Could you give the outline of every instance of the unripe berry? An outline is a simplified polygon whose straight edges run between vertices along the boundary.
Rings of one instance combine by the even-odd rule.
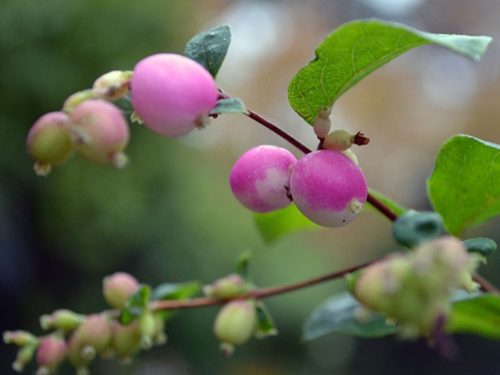
[[[331,112],[331,107],[327,108],[325,108],[319,112],[318,116],[316,118],[313,123],[313,128],[316,135],[319,139],[324,139],[328,134],[330,130],[331,126],[331,121],[329,117]]]
[[[128,299],[139,287],[139,283],[135,277],[127,273],[122,272],[118,272],[104,278],[103,283],[103,293],[106,301],[111,307],[120,309],[124,307]]]
[[[86,347],[91,347],[98,353],[103,353],[110,345],[112,337],[112,326],[110,320],[105,316],[101,314],[95,314],[93,315],[89,315],[74,333],[77,343],[83,351]]]
[[[231,346],[236,345],[240,345],[247,341],[254,333],[256,328],[257,320],[254,302],[246,300],[235,300],[224,305],[217,315],[214,325],[214,332],[217,338],[224,344]]]
[[[35,351],[37,347],[36,345],[28,345],[21,347],[18,351],[16,358],[16,359],[12,365],[13,369],[18,372],[22,372],[26,366],[27,365],[31,362],[35,353]]]
[[[110,163],[117,167],[121,167],[125,156],[122,152],[129,140],[129,131],[127,123],[121,111],[114,105],[103,100],[97,100],[93,99],[84,102],[74,109],[70,116],[71,120],[74,125],[73,130],[77,137],[77,148],[79,152],[92,161],[99,163]]]
[[[300,211],[313,222],[328,227],[338,227],[349,223],[362,209],[366,200],[368,191],[365,176],[359,167],[348,157],[342,153],[328,150],[320,150],[308,154],[298,161],[292,171],[290,182],[290,190],[294,201]]]
[[[156,334],[157,324],[154,314],[150,311],[144,311],[139,318],[139,326],[142,338],[141,341],[141,347],[144,349],[148,349],[152,347],[154,343],[154,339]]]
[[[43,166],[57,165],[62,163],[71,155],[74,150],[74,146],[69,129],[70,123],[68,115],[62,112],[52,112],[44,115],[36,121],[28,133],[27,142],[27,148],[28,152],[36,161],[38,165]]]
[[[111,71],[97,78],[93,85],[92,92],[94,97],[112,101],[117,99],[121,97],[127,93],[130,79],[132,72],[128,71]]]
[[[196,62],[186,57],[175,54],[156,54],[142,59],[135,67],[131,81],[131,99],[135,111],[147,127],[161,135],[172,137],[183,135],[195,128],[203,126],[209,112],[217,103],[218,91],[213,78],[205,68]]]
[[[67,350],[67,346],[65,340],[61,338],[54,336],[48,336],[41,339],[37,351],[36,357],[39,368],[37,374],[48,374],[52,372],[57,369],[57,368],[64,359],[66,355]]]
[[[141,342],[142,336],[141,331],[139,327],[139,323],[137,320],[128,325],[122,325],[117,322],[114,323],[113,332],[112,346],[115,353],[120,359],[124,360],[128,359],[134,355],[140,350],[141,346]]]
[[[274,146],[262,145],[251,149],[246,152],[237,160],[232,169],[230,175],[230,184],[233,193],[240,202],[246,207],[255,212],[268,212],[286,207],[290,204],[290,200],[288,196],[288,190],[290,183],[290,171],[297,161],[294,155],[286,149]]]

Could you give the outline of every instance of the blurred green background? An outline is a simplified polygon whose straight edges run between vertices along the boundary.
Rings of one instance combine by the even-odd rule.
[[[193,280],[208,282],[229,272],[241,251],[253,249],[252,275],[259,285],[287,283],[354,264],[397,249],[390,236],[390,224],[375,214],[363,214],[348,228],[295,234],[268,247],[259,237],[249,212],[235,201],[226,182],[233,161],[248,148],[263,143],[286,145],[278,138],[244,118],[231,114],[215,120],[209,128],[180,139],[164,139],[137,125],[132,125],[132,140],[128,149],[131,163],[123,172],[92,164],[77,156],[46,178],[35,177],[23,143],[30,126],[42,113],[57,110],[71,93],[90,86],[97,76],[114,69],[131,69],[140,58],[159,51],[181,52],[190,36],[219,23],[229,23],[233,30],[233,43],[219,78],[219,85],[314,146],[313,132],[287,107],[286,86],[293,74],[313,56],[314,47],[332,29],[350,19],[376,17],[405,23],[433,32],[484,34],[497,37],[482,62],[474,63],[436,48],[427,47],[414,51],[391,63],[350,91],[335,107],[333,121],[338,126],[366,132],[373,142],[357,154],[372,186],[408,205],[420,209],[430,208],[425,196],[425,182],[440,144],[451,135],[462,131],[500,144],[500,63],[500,46],[500,3],[488,1],[363,0],[353,1],[223,1],[7,0],[0,3],[0,236],[0,291],[2,295],[0,330],[22,328],[39,332],[37,317],[61,307],[87,313],[106,308],[100,293],[102,277],[116,271],[128,271],[147,284]],[[364,341],[338,336],[306,344],[299,341],[303,319],[326,297],[346,287],[341,281],[268,300],[281,335],[264,341],[254,341],[238,350],[228,361],[218,353],[218,345],[210,331],[216,308],[187,311],[175,317],[168,326],[169,344],[139,356],[131,367],[121,367],[114,362],[99,361],[94,367],[94,374],[445,374],[500,373],[499,343],[465,336],[456,338],[462,355],[454,361],[446,361],[427,348],[425,342],[404,343],[389,339]],[[15,348],[0,346],[0,374],[10,374]],[[498,218],[466,235],[488,235],[500,242]],[[500,285],[498,254],[482,273]]]

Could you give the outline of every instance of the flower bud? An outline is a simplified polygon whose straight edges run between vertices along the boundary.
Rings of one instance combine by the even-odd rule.
[[[119,309],[123,308],[126,304],[128,299],[139,287],[139,283],[136,278],[129,274],[124,272],[118,272],[104,278],[103,283],[103,293],[106,301],[111,307]]]
[[[3,335],[3,339],[6,344],[13,344],[21,347],[29,345],[35,345],[38,343],[38,339],[33,335],[29,332],[20,330],[14,331],[6,331]]]
[[[38,347],[36,357],[39,368],[36,375],[42,375],[49,374],[57,369],[64,359],[66,355],[67,350],[67,346],[65,340],[56,336],[52,335],[40,339],[40,343]]]
[[[330,131],[331,125],[331,121],[329,117],[329,116],[331,112],[331,106],[330,108],[326,108],[321,111],[320,112],[316,118],[313,123],[313,128],[316,135],[319,139],[323,139],[327,136]]]
[[[350,148],[353,144],[355,135],[344,129],[340,129],[334,131],[327,135],[322,145],[324,149],[335,151],[344,151]]]
[[[18,372],[22,372],[25,367],[30,363],[34,356],[37,345],[30,344],[20,348],[17,354],[16,360],[15,361],[12,365],[13,369]]]
[[[139,320],[139,326],[142,338],[141,341],[141,347],[144,349],[150,349],[153,345],[157,327],[155,318],[153,313],[149,311],[145,311],[140,315]]]
[[[137,320],[128,325],[122,325],[117,322],[114,323],[113,330],[112,347],[115,353],[120,359],[125,360],[133,356],[140,350],[141,346],[141,342],[142,336],[141,331],[139,327],[139,323]]]
[[[90,89],[85,90],[79,91],[69,96],[65,101],[63,105],[62,111],[69,114],[79,105],[84,102],[88,100],[93,98],[93,91]]]
[[[50,166],[62,164],[65,160],[69,158],[74,150],[74,145],[72,141],[69,129],[70,125],[69,117],[64,112],[52,112],[44,115],[37,120],[29,131],[26,144],[28,153],[36,160],[35,171],[40,175],[47,174],[50,170]]]
[[[257,319],[254,302],[246,300],[235,300],[224,305],[217,315],[214,325],[214,332],[216,336],[225,346],[228,349],[235,345],[240,345],[247,341],[254,333],[256,328]]]
[[[65,332],[71,331],[77,328],[85,319],[85,315],[78,314],[72,311],[64,309],[59,309],[49,315],[42,315],[40,318],[40,324],[43,330],[49,330],[53,329],[67,331]]]
[[[118,168],[124,167],[126,163],[126,156],[122,152],[128,143],[129,137],[129,131],[127,123],[121,111],[114,105],[105,101],[92,99],[85,102],[76,107],[72,113],[70,118],[74,125],[72,131],[76,138],[77,146],[77,150],[88,159],[97,163],[109,163]]]
[[[236,274],[231,274],[227,276],[219,279],[210,285],[206,285],[203,289],[204,293],[208,296],[223,299],[227,299],[235,297],[243,294],[249,291],[250,287],[240,275]]]
[[[92,90],[94,97],[112,101],[117,99],[123,96],[128,92],[129,82],[132,75],[132,71],[111,71],[101,76],[94,82]]]

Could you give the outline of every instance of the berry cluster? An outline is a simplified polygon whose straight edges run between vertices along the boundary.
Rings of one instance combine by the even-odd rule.
[[[78,375],[88,374],[88,367],[97,356],[108,358],[115,357],[124,363],[128,363],[139,350],[151,348],[154,344],[162,344],[167,340],[164,331],[164,318],[160,312],[156,312],[149,309],[144,310],[137,319],[127,325],[121,324],[117,318],[116,309],[85,316],[68,310],[60,309],[49,315],[45,315],[40,318],[41,327],[47,331],[52,331],[48,335],[37,337],[28,332],[22,331],[9,331],[4,333],[4,342],[19,346],[18,356],[12,367],[17,371],[22,371],[27,364],[36,356],[36,362],[38,366],[37,375],[47,375],[55,372],[61,363],[66,359],[77,371]],[[103,282],[103,295],[110,307],[120,309],[125,307],[129,298],[139,289],[139,282],[132,276],[121,271],[105,278]]]

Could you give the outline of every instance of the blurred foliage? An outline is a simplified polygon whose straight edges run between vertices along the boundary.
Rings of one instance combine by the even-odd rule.
[[[347,230],[339,230],[336,235],[324,231],[304,236],[293,235],[267,248],[254,228],[252,215],[240,207],[229,191],[227,176],[234,157],[225,147],[200,149],[193,147],[202,135],[199,131],[184,140],[171,140],[158,137],[137,125],[132,125],[132,139],[128,152],[132,163],[123,171],[91,164],[77,156],[45,179],[37,178],[32,171],[32,161],[25,155],[24,142],[29,127],[41,114],[60,108],[64,99],[75,91],[89,87],[97,76],[115,68],[130,69],[142,56],[161,51],[182,51],[185,43],[194,32],[199,32],[232,2],[209,1],[205,2],[146,0],[141,2],[108,0],[3,0],[0,7],[0,138],[2,153],[0,161],[0,291],[2,298],[0,330],[24,327],[39,333],[37,317],[62,306],[84,313],[104,309],[104,302],[99,293],[102,277],[115,271],[126,270],[148,284],[194,280],[209,282],[232,271],[235,260],[242,251],[253,248],[255,256],[250,268],[253,280],[262,286],[294,281],[351,264],[361,257],[388,250],[387,236],[376,243],[371,239],[369,214],[358,219],[366,225],[366,235],[354,238],[361,242],[355,250],[346,247]],[[359,374],[361,364],[377,365],[382,374],[387,363],[406,369],[403,351],[408,350],[431,359],[414,364],[420,369],[444,362],[426,349],[424,343],[399,345],[389,341],[357,342],[342,337],[314,343],[309,349],[299,342],[302,321],[318,302],[344,287],[339,282],[279,297],[266,302],[281,335],[265,341],[255,341],[238,350],[233,360],[225,362],[210,331],[216,308],[187,311],[175,317],[168,326],[169,344],[143,356],[130,368],[117,368],[115,363],[101,362],[94,374],[291,374],[354,373]],[[357,2],[346,2],[330,9],[319,2],[323,14],[338,15],[345,19],[365,17]],[[10,374],[10,364],[15,355],[12,349],[1,345],[0,373]],[[495,346],[475,342],[485,356],[498,355]],[[496,365],[484,360],[485,368],[490,370]],[[364,238],[370,242],[370,249],[363,249]],[[290,3],[274,2],[285,9]],[[242,87],[240,95],[247,94]]]

